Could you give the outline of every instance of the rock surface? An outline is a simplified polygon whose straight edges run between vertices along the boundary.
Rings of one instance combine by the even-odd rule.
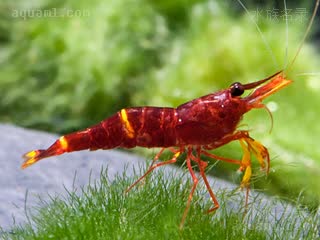
[[[126,165],[128,166],[128,175],[133,174],[133,165],[143,164],[145,162],[142,158],[123,152],[114,150],[106,151],[97,151],[93,152],[85,151],[62,155],[58,157],[53,157],[40,162],[24,170],[20,169],[23,161],[22,155],[31,150],[41,148],[46,148],[56,140],[56,135],[25,129],[9,125],[2,125],[0,127],[0,159],[1,163],[0,174],[0,226],[5,229],[9,228],[14,223],[21,223],[26,220],[24,209],[25,205],[28,207],[32,206],[38,202],[38,197],[45,197],[49,195],[62,194],[66,192],[65,188],[72,189],[73,185],[77,188],[87,185],[89,181],[89,176],[91,173],[91,180],[98,179],[102,168],[108,167],[108,172],[111,180],[117,173],[121,173]],[[27,191],[27,202],[25,201]]]

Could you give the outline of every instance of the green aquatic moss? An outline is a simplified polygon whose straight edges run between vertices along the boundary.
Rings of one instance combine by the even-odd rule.
[[[224,190],[216,193],[221,205],[216,214],[205,214],[202,210],[212,207],[212,203],[207,197],[204,187],[198,186],[198,190],[194,195],[192,203],[184,225],[181,230],[179,226],[192,183],[187,183],[180,174],[173,172],[165,174],[161,170],[153,173],[152,178],[146,180],[142,186],[138,186],[125,195],[123,191],[135,180],[124,175],[118,175],[113,181],[109,180],[107,171],[102,171],[100,180],[77,192],[73,190],[67,192],[67,196],[63,199],[53,197],[48,201],[42,201],[29,217],[29,222],[21,226],[16,226],[9,231],[0,233],[1,239],[134,239],[240,239],[314,239],[318,235],[317,228],[319,221],[316,214],[306,214],[300,210],[287,211],[286,215],[279,217],[279,213],[274,212],[275,204],[271,202],[267,203],[257,197],[253,200],[257,202],[257,210],[249,212],[245,218],[239,211],[230,209],[228,202],[236,200],[239,207],[244,203],[238,199],[241,192],[231,193]],[[291,208],[284,203],[280,208]]]

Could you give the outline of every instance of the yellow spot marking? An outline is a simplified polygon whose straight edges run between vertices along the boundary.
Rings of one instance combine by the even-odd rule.
[[[68,143],[65,137],[63,135],[61,138],[60,136],[59,142],[61,146],[62,149],[66,150],[68,147]]]
[[[33,164],[38,161],[34,158],[32,158],[27,160],[22,164],[21,168],[22,166],[22,169],[24,169]]]
[[[37,151],[31,151],[27,153],[24,155],[24,158],[32,158],[36,156],[38,154]]]
[[[249,147],[245,144],[243,139],[240,139],[240,144],[244,152],[241,162],[241,166],[240,169],[245,171],[243,178],[241,182],[241,187],[247,187],[249,186],[252,173],[251,164],[251,159]]]
[[[122,109],[120,112],[121,120],[123,123],[127,134],[129,138],[133,138],[135,133],[133,128],[131,124],[128,119],[127,113],[125,109]]]
[[[174,158],[178,158],[180,154],[180,150],[179,152],[175,153],[173,157]]]
[[[245,174],[244,175],[241,183],[241,187],[247,187],[249,186],[252,173],[252,171],[251,166],[248,166],[245,171]]]
[[[242,148],[244,153],[241,161],[241,165],[246,167],[251,164],[251,159],[250,152],[248,148],[245,144],[243,140],[241,138],[240,140],[240,144]]]
[[[262,168],[265,168],[265,163],[266,151],[265,147],[259,142],[255,140],[247,139],[247,141],[250,145],[254,151],[253,152],[254,156],[255,155],[259,162]]]

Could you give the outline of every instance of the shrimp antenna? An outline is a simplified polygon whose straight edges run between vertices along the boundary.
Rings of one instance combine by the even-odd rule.
[[[283,1],[284,3],[285,18],[286,22],[285,20],[286,26],[286,41],[285,54],[284,65],[283,69],[286,69],[286,67],[288,63],[287,60],[288,62],[288,51],[289,45],[288,47],[289,43],[289,33],[288,16],[288,12],[286,2],[286,0]]]
[[[278,63],[275,57],[274,53],[271,48],[270,45],[263,34],[258,24],[251,15],[249,11],[246,7],[242,2],[241,0],[237,0],[238,2],[245,11],[248,16],[250,16],[250,20],[252,21],[260,35],[263,42],[268,52],[271,54],[272,60],[276,67],[277,65],[278,67]]]
[[[310,31],[311,27],[313,23],[318,9],[320,0],[317,0],[311,17],[308,24],[307,28],[300,43],[298,47],[298,49],[288,68],[287,73],[290,71],[294,63],[302,48],[306,38],[308,35]]]
[[[267,106],[263,104],[263,108],[267,111],[269,116],[270,116],[271,124],[269,132],[270,134],[272,132],[273,126],[274,124],[272,123],[274,123],[272,114],[270,110]]]

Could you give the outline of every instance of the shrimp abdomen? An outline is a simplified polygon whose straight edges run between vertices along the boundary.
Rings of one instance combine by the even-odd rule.
[[[68,134],[61,137],[57,140],[47,149],[41,149],[30,151],[24,155],[25,161],[22,166],[23,169],[44,158],[62,154],[68,152],[78,151],[87,149],[91,150],[104,149],[111,149],[119,147],[126,148],[132,148],[137,146],[148,147],[163,147],[174,146],[176,143],[176,137],[174,127],[175,121],[175,109],[171,108],[145,107],[133,108],[123,109],[112,116],[104,120],[98,124],[84,130]]]

